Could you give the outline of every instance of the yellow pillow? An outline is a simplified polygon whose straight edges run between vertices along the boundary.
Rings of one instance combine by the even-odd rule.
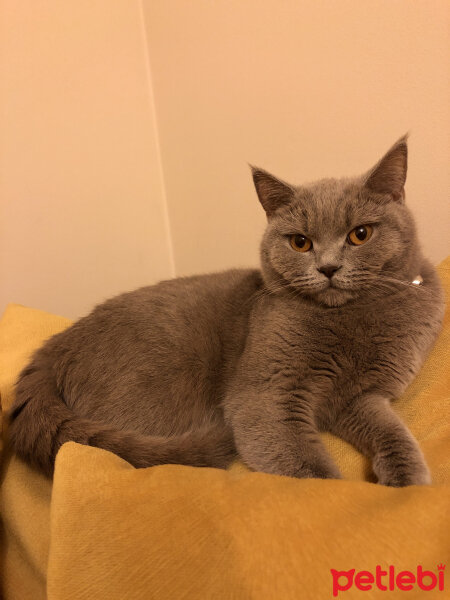
[[[64,445],[58,455],[53,484],[6,451],[2,457],[2,489],[1,494],[3,591],[5,600],[46,598],[55,599],[96,600],[206,598],[264,599],[333,598],[333,584],[339,598],[383,598],[387,595],[377,587],[375,573],[377,565],[386,572],[382,585],[393,575],[394,595],[405,580],[394,578],[403,569],[417,577],[417,567],[431,571],[422,585],[439,585],[445,578],[438,565],[447,561],[450,547],[450,482],[449,355],[450,315],[447,311],[443,332],[417,379],[394,406],[419,441],[432,471],[434,486],[393,489],[370,483],[370,465],[358,452],[342,441],[325,434],[325,442],[342,470],[344,481],[301,480],[250,472],[238,463],[227,471],[168,465],[138,470],[109,452],[72,443]],[[9,305],[0,324],[0,396],[6,414],[13,400],[13,382],[33,351],[48,337],[71,324],[67,319],[17,305]],[[450,288],[450,259],[438,268],[448,295]],[[370,596],[363,592],[364,585],[371,586]],[[340,577],[331,570],[349,572]],[[416,581],[412,588],[421,593]]]

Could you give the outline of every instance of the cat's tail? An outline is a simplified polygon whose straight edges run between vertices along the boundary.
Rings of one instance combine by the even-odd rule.
[[[48,370],[37,364],[35,360],[21,372],[16,388],[16,398],[10,414],[9,439],[15,452],[22,458],[49,476],[53,475],[55,458],[59,448],[66,442],[71,441],[104,449],[113,452],[138,468],[170,463],[197,466],[224,468],[237,456],[231,430],[223,426],[213,426],[202,431],[189,432],[173,437],[146,436],[130,431],[123,431],[79,416],[67,406],[58,391],[56,383]]]

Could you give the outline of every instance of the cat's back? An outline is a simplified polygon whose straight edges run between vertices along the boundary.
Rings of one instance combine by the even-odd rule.
[[[69,329],[53,338],[55,341],[79,337],[85,342],[103,337],[122,338],[126,330],[135,335],[135,340],[150,333],[163,332],[170,333],[173,341],[180,336],[185,340],[186,331],[181,331],[182,327],[198,329],[212,318],[218,323],[220,316],[225,317],[232,313],[238,317],[240,312],[245,313],[252,296],[261,287],[261,276],[258,270],[235,269],[219,273],[178,278],[164,281],[115,296],[96,306],[91,313],[75,322]]]
[[[99,306],[85,319],[100,322],[106,320],[109,326],[113,327],[123,325],[134,328],[137,335],[157,332],[170,334],[172,345],[177,342],[184,344],[197,334],[202,338],[209,329],[226,331],[233,321],[247,318],[250,309],[253,295],[260,289],[262,282],[259,270],[241,269],[234,269],[225,272],[178,278],[164,281],[152,286],[148,286],[114,297]]]

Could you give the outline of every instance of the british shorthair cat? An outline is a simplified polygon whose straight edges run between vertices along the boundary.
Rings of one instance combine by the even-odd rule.
[[[269,221],[261,244],[261,270],[239,270],[167,281],[115,297],[96,307],[91,313],[45,343],[19,377],[11,419],[10,437],[16,454],[51,477],[57,452],[63,443],[71,440],[113,451],[136,467],[173,463],[224,468],[238,456],[254,470],[295,477],[340,478],[340,472],[321,442],[319,431],[329,431],[347,441],[370,458],[379,483],[394,486],[430,483],[430,473],[417,442],[390,406],[413,380],[439,333],[443,312],[443,298],[436,270],[421,253],[413,218],[405,203],[404,187],[407,170],[407,139],[402,137],[367,174],[355,178],[327,179],[295,187],[260,169],[252,167],[255,189]]]

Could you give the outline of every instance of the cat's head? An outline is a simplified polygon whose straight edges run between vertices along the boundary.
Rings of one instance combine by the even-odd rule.
[[[340,306],[348,301],[381,289],[392,290],[396,280],[400,282],[419,274],[414,272],[420,254],[412,215],[404,203],[404,187],[407,170],[407,136],[399,140],[367,174],[356,178],[328,179],[299,186],[293,186],[256,167],[252,167],[253,179],[259,199],[267,215],[268,223],[261,247],[262,271],[267,284],[274,291],[287,288],[326,306]]]

